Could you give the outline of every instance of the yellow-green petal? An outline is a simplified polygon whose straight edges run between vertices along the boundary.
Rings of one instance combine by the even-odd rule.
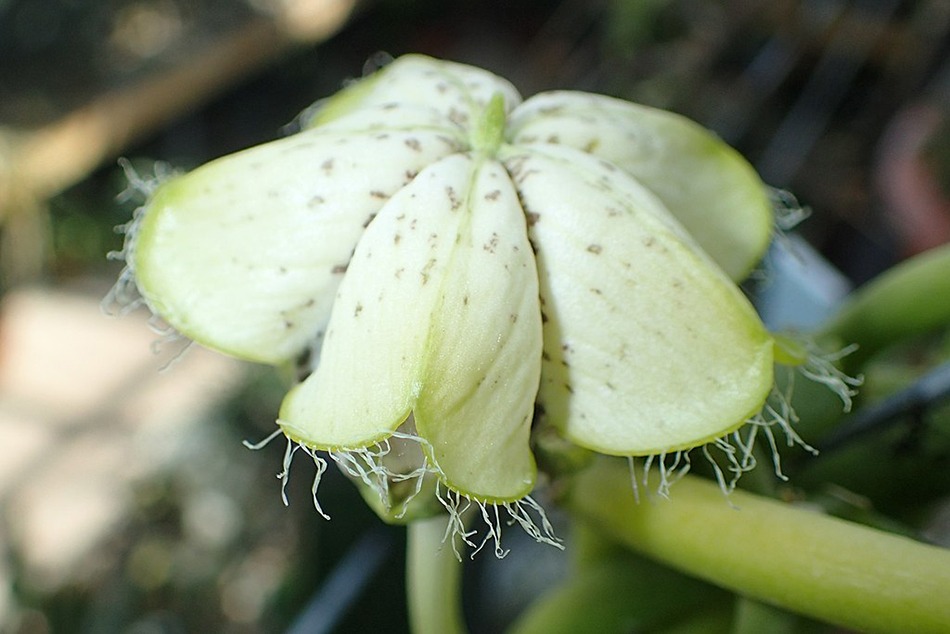
[[[422,108],[366,108],[361,116],[223,157],[161,185],[147,204],[134,231],[128,259],[141,293],[157,313],[182,334],[208,347],[249,360],[277,364],[299,355],[318,338],[328,319],[334,293],[365,225],[391,196],[428,163],[457,150],[459,140]]]
[[[553,91],[532,96],[511,113],[509,141],[524,146],[540,143],[568,145],[609,161],[626,171],[656,195],[733,280],[743,280],[761,258],[772,236],[772,206],[765,187],[752,167],[733,149],[696,123],[679,115],[600,95],[568,91]]]
[[[571,441],[599,452],[616,455],[652,455],[694,447],[733,431],[759,410],[772,385],[772,341],[746,298],[673,221],[660,200],[626,173],[600,159],[566,146],[541,145],[526,149],[508,148],[504,161],[514,177],[531,226],[528,232],[537,251],[544,323],[544,359],[539,399],[548,417]]]
[[[413,413],[416,430],[445,483],[459,492],[483,501],[512,501],[529,493],[534,483],[535,465],[527,443],[540,374],[541,330],[536,269],[521,208],[509,177],[497,162],[460,154],[445,158],[427,168],[383,207],[360,241],[337,297],[317,370],[286,397],[280,413],[281,425],[291,438],[315,448],[333,450],[359,449],[384,439]]]

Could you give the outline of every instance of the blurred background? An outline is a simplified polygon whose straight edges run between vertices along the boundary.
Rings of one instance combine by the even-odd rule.
[[[217,156],[279,137],[302,109],[358,75],[374,54],[418,52],[482,66],[512,80],[525,96],[555,87],[604,93],[686,114],[715,131],[752,161],[769,184],[792,193],[813,215],[797,231],[838,273],[830,273],[840,288],[861,283],[908,256],[950,240],[950,4],[944,0],[514,0],[487,2],[408,0],[0,0],[0,581],[0,632],[404,632],[403,530],[381,525],[350,484],[331,470],[320,496],[333,521],[323,521],[309,503],[310,470],[300,461],[283,506],[277,479],[283,445],[248,452],[239,441],[261,439],[271,431],[283,388],[274,373],[159,337],[140,313],[109,320],[98,307],[122,266],[105,255],[122,247],[117,231],[139,203],[116,159],[125,156],[141,175],[153,174],[157,162],[186,170]],[[470,570],[475,631],[496,631],[533,592],[532,579],[555,575],[563,563],[554,555],[531,567],[482,563]]]

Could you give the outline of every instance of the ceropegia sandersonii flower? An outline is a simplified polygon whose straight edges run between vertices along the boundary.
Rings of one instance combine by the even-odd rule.
[[[790,418],[766,404],[773,387],[773,339],[735,283],[752,269],[771,238],[771,208],[766,190],[746,161],[706,131],[682,117],[598,95],[566,91],[543,93],[523,102],[511,83],[478,68],[411,55],[346,88],[308,114],[301,133],[223,158],[157,184],[131,226],[124,253],[128,274],[148,306],[185,337],[237,357],[270,364],[303,363],[309,373],[283,401],[277,424],[289,440],[287,462],[299,448],[312,455],[322,473],[328,456],[379,496],[381,513],[399,514],[421,489],[451,510],[457,531],[460,504],[476,503],[497,541],[499,507],[541,541],[553,538],[539,506],[529,497],[537,479],[531,439],[532,424],[550,424],[567,440],[597,452],[620,456],[673,457],[710,444],[731,449],[729,437],[750,420],[765,425]]]

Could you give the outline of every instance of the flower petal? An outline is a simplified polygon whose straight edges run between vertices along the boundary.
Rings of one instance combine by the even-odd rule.
[[[556,91],[536,94],[511,113],[510,142],[522,145],[548,143],[568,145],[612,162],[633,176],[656,195],[723,269],[735,280],[743,279],[761,258],[771,238],[772,208],[765,188],[751,166],[734,150],[699,125],[679,115],[599,95],[568,91]]]
[[[527,443],[540,374],[541,332],[537,274],[521,208],[509,177],[496,161],[458,154],[431,165],[386,204],[362,237],[336,299],[318,369],[285,399],[280,415],[283,430],[294,440],[319,449],[357,449],[384,439],[413,413],[418,434],[427,442],[427,452],[450,488],[484,501],[510,501],[526,495],[534,485],[535,465]]]
[[[359,122],[352,119],[246,150],[214,161],[162,184],[147,204],[133,234],[128,260],[141,292],[153,309],[178,331],[204,345],[249,360],[276,364],[297,356],[318,337],[329,316],[333,295],[363,228],[388,198],[427,164],[456,150],[461,139],[433,118],[432,113],[416,108],[389,107],[365,109]]]
[[[400,57],[378,71],[354,83],[330,98],[317,103],[309,119],[305,113],[305,127],[320,126],[361,108],[397,102],[404,105],[420,106],[437,110],[458,126],[467,128],[495,94],[500,92],[508,110],[522,102],[521,96],[510,82],[483,69],[415,54]]]
[[[576,443],[599,452],[617,455],[651,455],[700,445],[735,429],[760,408],[772,384],[772,342],[753,309],[738,289],[674,223],[655,196],[613,165],[572,148],[540,144],[529,149],[508,148],[504,162],[513,175],[530,222],[529,234],[536,247],[544,318],[544,359],[539,399],[549,419]]]

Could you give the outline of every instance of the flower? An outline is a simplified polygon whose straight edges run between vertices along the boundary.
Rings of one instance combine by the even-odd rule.
[[[290,442],[287,461],[301,447],[325,470],[323,451],[359,480],[374,488],[388,509],[390,486],[411,480],[410,498],[428,477],[457,521],[459,506],[473,501],[486,517],[500,506],[540,540],[550,536],[543,514],[539,531],[526,512],[541,510],[529,496],[538,477],[531,441],[532,423],[549,425],[570,442],[595,452],[624,456],[668,456],[723,440],[758,414],[773,388],[773,340],[736,284],[756,264],[770,240],[772,221],[768,193],[750,166],[732,149],[695,124],[679,116],[598,95],[566,91],[545,92],[523,101],[511,83],[477,68],[410,54],[348,87],[303,117],[303,132],[217,160],[157,185],[130,228],[124,256],[143,300],[177,331],[205,346],[252,361],[274,364],[302,363],[309,374],[284,398],[277,423]]]

